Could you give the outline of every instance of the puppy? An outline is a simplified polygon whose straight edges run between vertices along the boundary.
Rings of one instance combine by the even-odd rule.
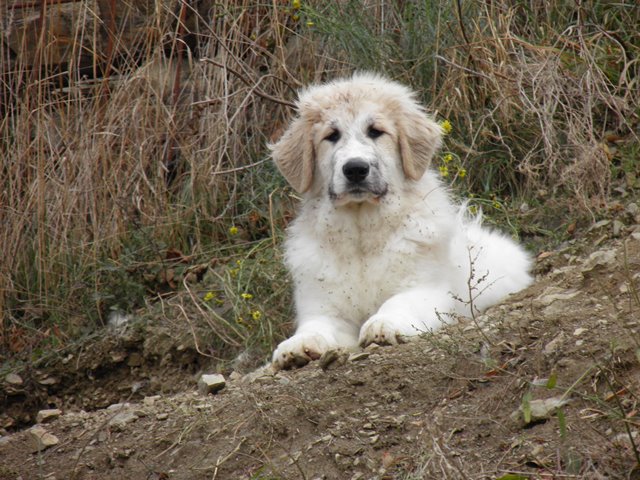
[[[396,344],[436,328],[453,315],[469,315],[471,307],[480,311],[530,284],[530,259],[526,252],[509,238],[482,227],[479,219],[467,219],[463,207],[455,205],[436,174],[427,169],[441,144],[442,128],[429,117],[412,92],[404,86],[377,75],[362,72],[350,78],[310,87],[301,92],[297,103],[298,113],[281,139],[270,147],[276,165],[291,185],[303,197],[299,214],[289,227],[285,259],[294,281],[294,296],[297,314],[295,334],[278,346],[273,355],[275,368],[301,366],[330,349],[364,347],[370,344]]]

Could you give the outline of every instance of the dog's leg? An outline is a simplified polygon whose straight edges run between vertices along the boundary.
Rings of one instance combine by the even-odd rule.
[[[372,343],[383,345],[393,345],[405,342],[421,334],[438,329],[451,312],[455,309],[456,303],[452,295],[445,290],[425,287],[401,293],[392,297],[385,302],[376,313],[365,322],[360,331],[359,342],[360,346],[364,347]]]

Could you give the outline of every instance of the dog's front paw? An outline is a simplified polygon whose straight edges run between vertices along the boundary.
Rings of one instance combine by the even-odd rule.
[[[281,343],[274,352],[272,363],[276,370],[302,367],[312,360],[317,360],[325,352],[331,348],[331,346],[325,337],[319,334],[313,333],[299,333]]]
[[[386,314],[377,314],[368,319],[361,328],[359,338],[359,345],[364,348],[370,344],[375,343],[379,345],[395,345],[400,343],[404,343],[424,332],[419,331],[408,319],[399,316]]]

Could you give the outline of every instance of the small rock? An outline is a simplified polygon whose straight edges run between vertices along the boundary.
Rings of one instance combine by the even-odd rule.
[[[612,232],[614,237],[619,237],[621,233],[625,226],[622,222],[618,220],[614,220],[613,223],[613,228]]]
[[[327,351],[323,353],[319,359],[319,365],[322,370],[326,370],[334,364],[337,366],[342,365],[346,362],[347,356],[346,352],[340,349],[333,349]]]
[[[151,396],[148,396],[144,397],[143,402],[144,405],[147,406],[154,406],[154,405],[158,399],[159,400],[161,397],[160,395],[155,395]]]
[[[574,336],[579,336],[583,334],[583,333],[587,331],[587,329],[585,328],[579,327],[581,328],[576,328],[573,333]]]
[[[119,413],[112,417],[109,421],[108,424],[116,429],[122,430],[127,425],[134,422],[139,418],[137,414],[131,411],[126,411]]]
[[[113,363],[119,363],[123,362],[126,358],[127,357],[127,353],[123,351],[118,351],[114,352],[111,352],[110,356]]]
[[[164,421],[164,420],[168,419],[169,415],[168,413],[159,413],[156,415],[156,419],[160,421]]]
[[[615,250],[611,249],[609,250],[600,250],[595,252],[590,255],[584,264],[582,268],[583,274],[590,272],[599,267],[610,267],[615,265],[616,254]]]
[[[554,354],[557,352],[564,342],[564,333],[560,332],[554,339],[547,343],[543,349],[543,354],[547,356]]]
[[[571,299],[575,297],[581,293],[576,290],[564,290],[560,288],[556,287],[549,287],[539,296],[534,300],[536,306],[544,307],[548,306],[557,301],[563,302]]]
[[[46,409],[44,410],[40,410],[37,414],[36,419],[37,423],[46,423],[54,420],[58,418],[62,413],[62,411],[58,409]]]
[[[23,384],[24,383],[22,378],[17,374],[13,373],[10,373],[6,375],[4,381],[8,384],[15,386],[19,386]]]
[[[631,216],[631,217],[635,217],[636,215],[640,214],[640,207],[635,203],[629,203],[625,209],[625,212]]]
[[[198,381],[198,390],[201,394],[205,395],[210,393],[214,394],[221,390],[225,387],[226,383],[224,376],[220,374],[203,374]]]
[[[362,351],[363,352],[359,352],[351,354],[348,359],[351,362],[356,362],[368,358],[371,354],[370,352]]]
[[[525,418],[525,410],[522,404],[512,415],[513,417],[522,419],[524,425],[526,425],[546,420],[552,416],[561,407],[568,403],[568,400],[561,397],[552,397],[552,398],[537,400],[531,400],[529,403],[529,418]]]
[[[51,377],[47,375],[38,380],[38,383],[42,385],[48,386],[57,384],[59,381],[56,377]]]
[[[143,363],[143,358],[141,354],[137,352],[133,352],[128,356],[126,364],[130,367],[138,367],[142,365]]]
[[[35,425],[28,430],[28,434],[32,443],[33,448],[32,452],[37,452],[42,451],[46,449],[59,443],[59,439],[39,425]]]
[[[600,229],[607,226],[611,223],[611,220],[605,219],[606,220],[602,220],[595,223],[590,227],[589,227],[588,231],[592,231]]]

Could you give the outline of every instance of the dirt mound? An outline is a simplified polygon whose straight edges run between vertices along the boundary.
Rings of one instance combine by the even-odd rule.
[[[336,352],[299,370],[273,373],[266,369],[246,376],[232,375],[223,391],[213,395],[198,394],[192,375],[182,393],[153,395],[157,390],[142,391],[136,399],[90,412],[81,410],[82,402],[69,405],[55,421],[42,425],[52,446],[36,448],[38,432],[27,430],[0,437],[0,479],[222,479],[233,478],[256,479],[294,478],[311,479],[511,478],[637,478],[638,408],[640,369],[637,353],[640,342],[640,228],[630,229],[614,240],[607,240],[612,224],[599,224],[587,240],[540,256],[536,284],[474,320],[465,320],[412,343],[393,347],[371,347],[359,354]]]

